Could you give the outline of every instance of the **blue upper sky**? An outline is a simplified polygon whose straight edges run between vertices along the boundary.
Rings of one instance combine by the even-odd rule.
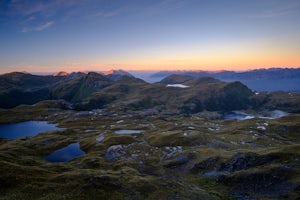
[[[228,69],[240,70],[244,69],[268,67],[300,67],[300,0],[152,0],[0,0],[0,73],[22,70],[33,72],[53,71],[104,70],[112,68],[135,69],[203,69],[207,70]]]

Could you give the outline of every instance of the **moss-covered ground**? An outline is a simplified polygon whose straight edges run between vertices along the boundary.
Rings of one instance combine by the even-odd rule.
[[[51,101],[47,101],[30,106],[20,106],[13,109],[0,111],[0,123],[11,123],[32,120],[41,120],[56,123],[66,130],[60,131],[49,131],[36,136],[10,140],[0,138],[0,199],[296,199],[300,197],[300,114],[293,114],[277,119],[262,119],[256,118],[242,121],[234,120],[211,120],[198,116],[167,115],[138,112],[116,112],[104,110],[82,111],[62,110]],[[54,151],[75,142],[80,142],[80,148],[87,154],[67,162],[59,163],[48,162],[43,158]],[[143,130],[141,134],[129,134],[119,135],[114,132],[123,129]],[[101,136],[101,141],[95,140]]]

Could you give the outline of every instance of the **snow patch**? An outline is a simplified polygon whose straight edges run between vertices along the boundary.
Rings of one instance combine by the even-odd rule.
[[[139,130],[116,130],[115,133],[118,134],[138,134],[143,132],[145,131]]]
[[[188,88],[191,87],[186,85],[180,84],[167,84],[167,87],[173,87],[184,88]]]

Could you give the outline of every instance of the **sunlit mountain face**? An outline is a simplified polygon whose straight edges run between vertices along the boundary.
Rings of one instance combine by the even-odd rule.
[[[243,200],[300,199],[300,22],[300,0],[254,0],[250,1],[200,0],[112,0],[53,0],[49,1],[31,0],[0,0],[0,199],[117,199],[168,199]]]
[[[58,72],[57,72],[52,75],[54,76],[65,76],[70,75],[66,72],[62,71]]]

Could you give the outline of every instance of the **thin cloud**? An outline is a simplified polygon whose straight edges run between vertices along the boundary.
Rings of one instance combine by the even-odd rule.
[[[167,11],[168,10],[174,10],[179,9],[185,6],[185,1],[183,0],[163,0],[159,2],[154,4],[153,5],[146,8],[145,11],[147,13],[153,15],[163,12]]]
[[[276,9],[272,10],[268,10],[256,13],[246,15],[247,17],[252,18],[274,18],[286,16],[292,15],[296,13],[294,10],[281,10]]]
[[[54,23],[53,21],[49,21],[51,22],[47,22],[38,26],[34,27],[24,27],[22,30],[23,33],[30,32],[36,32],[45,30],[52,26]]]
[[[120,10],[113,10],[115,11],[103,12],[99,12],[93,15],[95,17],[105,17],[103,18],[113,17],[119,14],[120,12]]]
[[[32,16],[28,17],[28,18],[24,20],[24,22],[28,22],[36,20],[36,18],[37,17]]]
[[[124,5],[117,8],[108,10],[101,10],[90,16],[87,17],[98,17],[107,18],[116,16],[121,14],[126,13],[134,12],[135,10],[135,6],[129,5]]]
[[[10,2],[9,7],[11,11],[17,14],[26,15],[31,15],[44,13],[48,15],[49,13],[56,14],[56,13],[59,9],[71,7],[75,5],[79,4],[82,2],[79,0],[70,0],[72,1],[58,0],[45,1],[35,0],[15,0]]]
[[[4,4],[3,5],[4,9],[0,7],[0,18],[3,14],[3,18],[7,18],[17,26],[19,26],[20,32],[36,32],[45,30],[54,25],[54,20],[57,24],[63,22],[66,20],[70,19],[75,12],[77,10],[90,0],[53,0],[49,1],[31,0],[11,0]]]
[[[285,1],[287,2],[279,3],[275,5],[271,6],[267,9],[259,12],[253,13],[246,15],[247,17],[252,18],[275,18],[279,17],[288,16],[292,15],[297,14],[300,12],[300,2],[298,1],[289,1],[291,2]]]
[[[21,0],[23,1],[17,0],[13,0],[9,5],[10,10],[15,14],[25,15],[31,15],[42,12],[47,10],[51,10],[56,4],[57,1],[53,1],[49,3],[47,3],[40,1],[35,1]]]

